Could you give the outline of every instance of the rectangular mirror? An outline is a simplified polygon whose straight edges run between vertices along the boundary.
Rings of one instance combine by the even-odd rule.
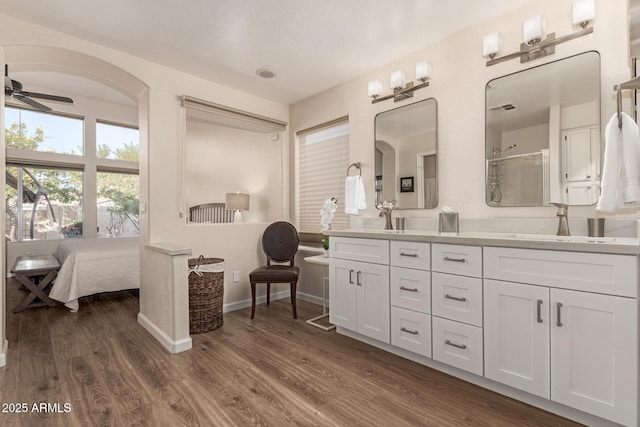
[[[595,50],[584,53],[488,81],[486,89],[486,203],[490,206],[545,206],[551,203],[561,203],[571,205],[590,205],[596,203],[599,195],[600,165],[600,56]]]
[[[386,201],[396,200],[398,209],[411,209],[434,208],[438,205],[437,182],[437,101],[433,98],[425,100],[380,113],[375,117],[375,201],[376,205]]]

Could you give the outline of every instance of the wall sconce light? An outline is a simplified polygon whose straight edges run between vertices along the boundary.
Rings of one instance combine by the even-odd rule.
[[[234,216],[234,223],[239,223],[243,222],[241,210],[249,210],[249,194],[246,194],[237,192],[235,193],[226,193],[225,198],[225,209],[235,211]]]
[[[494,33],[483,37],[483,56],[489,59],[485,65],[489,66],[520,57],[520,62],[523,63],[555,53],[555,46],[593,32],[593,22],[595,14],[594,0],[573,0],[572,7],[572,24],[577,30],[570,34],[556,38],[554,33],[547,34],[545,18],[541,15],[537,15],[523,22],[523,42],[520,47],[520,51],[499,57],[495,57],[499,54],[501,47],[500,33]]]
[[[428,80],[431,78],[431,64],[427,61],[423,61],[416,64],[416,72],[415,70],[416,81],[421,83],[414,85],[414,82],[405,83],[405,74],[401,71],[395,71],[390,74],[390,87],[393,91],[393,94],[382,96],[382,82],[379,80],[370,81],[368,85],[368,94],[372,99],[372,104],[393,98],[395,103],[408,98],[413,97],[413,92],[419,89],[429,86]]]

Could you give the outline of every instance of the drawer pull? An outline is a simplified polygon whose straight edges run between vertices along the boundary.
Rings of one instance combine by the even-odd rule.
[[[356,277],[356,282],[357,286],[362,286],[360,279],[361,271],[358,271]]]
[[[400,289],[403,290],[411,292],[417,292],[420,290],[417,288],[407,288],[403,286],[401,286]]]
[[[401,327],[401,331],[409,333],[414,335],[418,335],[420,333],[417,331],[415,331],[404,328],[406,327]]]
[[[561,313],[562,303],[558,302],[557,305],[557,326],[559,327],[563,327],[563,325],[561,319]]]
[[[448,294],[445,294],[444,298],[453,300],[463,302],[467,301],[466,297],[458,297],[452,296]]]
[[[445,261],[449,261],[456,262],[465,263],[466,261],[466,259],[464,258],[453,258],[446,256],[444,258]]]
[[[447,345],[455,347],[461,349],[465,349],[468,347],[464,344],[458,344],[454,343],[449,340],[446,340],[445,343]]]
[[[354,270],[350,269],[349,272],[349,284],[353,284],[352,274]]]
[[[418,254],[416,253],[408,253],[400,252],[400,256],[411,257],[417,258],[418,256]]]
[[[541,316],[541,308],[543,301],[544,300],[538,299],[537,302],[537,322],[539,323],[543,323],[543,320]]]

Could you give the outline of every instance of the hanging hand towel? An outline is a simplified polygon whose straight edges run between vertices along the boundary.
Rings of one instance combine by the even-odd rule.
[[[621,113],[622,117],[622,129],[619,128],[617,114],[614,114],[605,129],[605,147],[600,197],[597,206],[598,211],[615,212],[625,207],[640,206],[640,136],[638,127],[634,120],[625,113]]]
[[[622,152],[621,154],[623,166],[622,183],[622,196],[625,207],[631,207],[640,206],[640,136],[638,126],[634,120],[628,115],[622,112],[623,124],[621,133],[622,135]]]
[[[347,176],[345,183],[345,213],[352,215],[359,215],[361,209],[366,209],[365,192],[361,176],[357,175],[358,176]]]

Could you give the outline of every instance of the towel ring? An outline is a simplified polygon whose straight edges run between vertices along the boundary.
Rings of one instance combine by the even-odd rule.
[[[356,167],[358,169],[359,175],[360,177],[362,172],[361,168],[361,164],[360,162],[356,162],[349,165],[349,167],[347,169],[346,175],[349,176],[349,172],[352,167]]]

